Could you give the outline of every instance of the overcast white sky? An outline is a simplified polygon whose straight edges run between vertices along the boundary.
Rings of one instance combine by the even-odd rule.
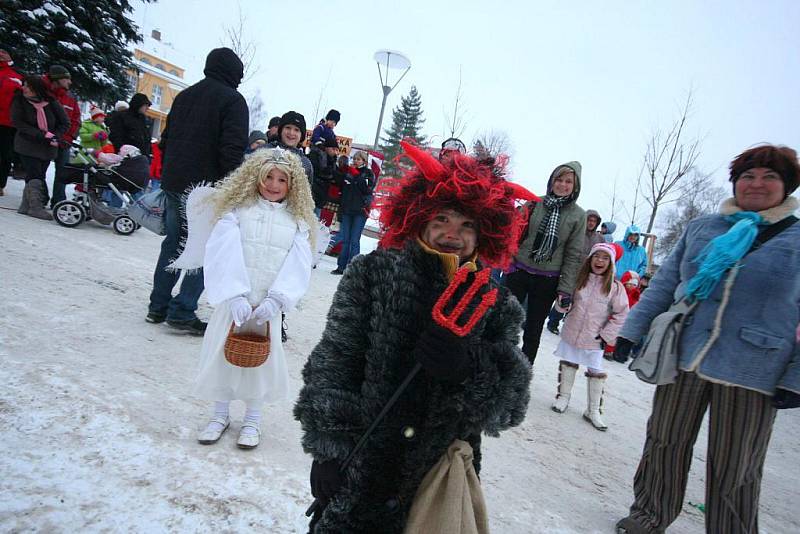
[[[372,144],[382,97],[373,52],[384,47],[404,52],[412,61],[412,69],[388,99],[384,128],[391,122],[391,111],[414,84],[420,91],[426,118],[424,131],[438,146],[446,132],[444,111],[452,107],[461,68],[468,126],[462,138],[469,144],[479,131],[505,130],[513,143],[513,179],[542,194],[548,174],[557,164],[576,159],[583,164],[583,191],[578,204],[609,216],[614,178],[624,197],[633,199],[633,181],[638,175],[648,135],[656,127],[666,128],[677,116],[689,89],[694,90],[694,107],[687,134],[703,138],[698,167],[725,184],[728,162],[741,151],[757,143],[770,142],[800,148],[800,35],[800,2],[794,1],[561,1],[419,1],[387,2],[360,0],[296,1],[240,0],[249,35],[258,43],[259,74],[239,89],[248,97],[258,86],[270,116],[294,109],[304,114],[310,127],[321,118],[313,116],[322,89],[321,115],[332,106],[343,114],[336,132]],[[156,26],[185,60],[190,82],[199,80],[206,53],[220,44],[224,26],[239,20],[236,0],[160,0],[154,4],[136,3],[135,19],[146,35]],[[629,216],[617,211],[616,222],[629,223]]]

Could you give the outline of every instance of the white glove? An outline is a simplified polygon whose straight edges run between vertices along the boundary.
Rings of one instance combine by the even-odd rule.
[[[253,314],[255,317],[258,325],[262,325],[281,312],[278,303],[273,298],[267,297],[262,302],[254,311]]]
[[[240,326],[250,319],[253,313],[253,309],[248,300],[242,296],[238,296],[229,300],[229,308],[231,312],[233,320],[236,326]]]

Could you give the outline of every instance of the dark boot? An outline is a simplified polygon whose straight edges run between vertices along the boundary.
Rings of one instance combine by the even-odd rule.
[[[30,187],[27,182],[23,191],[21,203],[17,211],[19,214],[28,215],[29,209],[29,204],[30,200],[29,197]]]
[[[45,208],[45,200],[43,190],[43,181],[39,179],[31,180],[26,184],[26,190],[31,189],[28,193],[28,215],[37,218],[44,220],[52,220],[52,216]]]

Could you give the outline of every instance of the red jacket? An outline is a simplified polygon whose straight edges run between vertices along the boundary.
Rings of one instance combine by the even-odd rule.
[[[21,88],[22,84],[22,76],[13,69],[5,62],[0,62],[0,126],[12,127],[10,115],[11,102],[12,102],[15,92]]]
[[[72,95],[72,94],[62,87],[50,81],[47,75],[42,77],[48,84],[52,93],[62,106],[70,121],[70,125],[64,137],[64,140],[71,143],[77,136],[81,122],[81,114],[78,102]]]
[[[628,285],[625,285],[625,289],[628,299],[630,309],[639,301],[641,295],[640,290],[638,287],[638,277],[636,278],[637,286],[633,287],[629,287]],[[633,277],[633,271],[626,271],[622,276],[620,280],[624,284],[630,281]]]
[[[162,152],[159,146],[159,142],[151,142],[152,154],[152,158],[150,166],[150,174],[152,178],[160,180],[162,172]]]

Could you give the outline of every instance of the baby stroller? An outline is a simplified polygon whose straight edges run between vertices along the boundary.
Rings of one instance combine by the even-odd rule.
[[[115,156],[120,162],[106,166],[101,165],[93,156],[79,145],[73,144],[74,157],[65,167],[64,179],[66,183],[76,184],[76,189],[72,199],[59,202],[53,207],[53,216],[57,223],[66,227],[76,227],[86,220],[93,219],[102,225],[110,225],[115,232],[122,235],[130,235],[140,227],[127,215],[127,208],[133,201],[132,194],[143,190],[149,179],[149,159],[142,155],[134,155],[121,158]],[[101,200],[103,192],[109,190],[122,201],[122,207],[112,207]]]

